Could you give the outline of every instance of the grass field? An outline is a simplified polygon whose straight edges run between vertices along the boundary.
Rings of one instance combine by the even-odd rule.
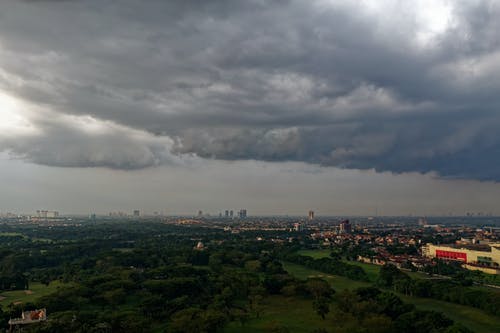
[[[341,291],[346,289],[350,290],[362,287],[370,286],[371,284],[367,282],[356,281],[343,277],[324,273],[307,268],[301,265],[293,264],[294,263],[282,262],[283,266],[286,271],[297,278],[302,279],[306,279],[310,277],[320,277],[328,281],[336,291]]]
[[[455,321],[463,324],[477,333],[493,333],[500,332],[500,318],[487,314],[481,310],[466,306],[430,299],[406,296],[398,294],[405,302],[415,304],[419,310],[433,310],[442,312],[447,316]],[[340,291],[346,289],[354,289],[360,287],[372,285],[370,283],[355,281],[342,277],[327,274],[312,270],[300,265],[293,264],[284,262],[283,265],[285,270],[297,278],[302,279],[314,276],[320,276],[329,282],[336,291]],[[374,265],[359,263],[357,264],[379,267]]]
[[[368,264],[355,261],[351,261],[343,260],[345,263],[355,265],[360,267],[364,269],[368,276],[369,276],[370,280],[374,282],[377,278],[380,271],[380,266],[372,264]],[[315,259],[318,259],[326,257],[330,257],[331,250],[301,250],[296,253],[304,256],[309,256]]]
[[[58,281],[53,281],[47,286],[43,284],[31,282],[29,291],[21,290],[9,291],[1,292],[0,295],[3,298],[0,300],[0,304],[4,310],[10,303],[23,302],[21,303],[33,302],[39,297],[47,295],[56,291],[58,287],[63,285]]]
[[[406,296],[399,294],[397,295],[406,302],[411,303],[416,305],[418,309],[425,310],[432,310],[442,312],[451,319],[464,325],[471,329],[477,333],[489,333],[500,332],[500,318],[495,316],[490,315],[478,309],[470,307],[447,302],[423,298]]]
[[[350,261],[344,260],[344,262],[349,264],[356,265],[364,269],[367,274],[372,282],[376,281],[377,278],[380,271],[381,266],[373,264],[365,263],[354,261]],[[321,250],[301,250],[296,253],[300,255],[309,256],[313,258],[318,259],[325,257],[330,257],[331,250],[319,249]],[[424,279],[429,277],[425,273],[417,272],[413,272],[405,271],[406,274],[415,279]]]
[[[266,298],[262,308],[261,314],[259,318],[254,318],[242,325],[238,322],[231,322],[224,329],[223,333],[240,333],[263,332],[267,332],[273,327],[286,327],[290,332],[305,333],[309,333],[313,330],[319,328],[327,329],[331,327],[333,318],[327,315],[324,321],[312,310],[312,300],[296,298],[289,298],[282,296],[272,296]]]
[[[296,298],[290,298],[282,296],[272,296],[267,298],[262,306],[260,318],[251,318],[243,325],[238,322],[232,322],[227,325],[223,332],[228,333],[266,332],[278,327],[286,327],[291,332],[306,333],[318,328],[324,328],[331,331],[337,326],[335,311],[335,306],[331,305],[332,311],[323,321],[312,309],[311,300]],[[414,304],[421,310],[433,310],[442,312],[455,321],[459,322],[478,333],[489,333],[500,332],[500,318],[488,315],[481,311],[473,308],[440,301],[399,295],[406,302]],[[354,289],[359,287],[372,285],[370,283],[355,281],[339,276],[331,275],[312,270],[300,265],[284,262],[283,266],[290,274],[300,279],[305,279],[309,277],[321,277],[331,283],[332,287],[338,291],[345,289]]]
[[[26,236],[21,233],[11,232],[0,232],[0,236],[9,237],[20,237],[27,238]]]
[[[297,254],[305,256],[309,256],[315,259],[319,259],[325,257],[330,257],[331,250],[323,249],[320,249],[316,250],[301,250],[297,251]]]
[[[381,266],[373,264],[359,262],[357,261],[348,261],[344,260],[345,263],[358,266],[362,268],[367,274],[370,280],[370,281],[375,282],[378,278],[380,272]]]

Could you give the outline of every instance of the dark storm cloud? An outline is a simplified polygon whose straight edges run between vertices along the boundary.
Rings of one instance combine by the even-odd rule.
[[[38,132],[0,140],[1,148],[37,163],[64,166],[103,166],[128,169],[152,166],[175,160],[172,154],[194,154],[207,158],[235,160],[298,161],[339,167],[399,172],[435,172],[447,177],[500,180],[500,173],[493,167],[500,159],[499,113],[500,67],[500,7],[495,1],[480,1],[454,4],[446,17],[419,16],[421,1],[410,4],[388,1],[358,2],[340,1],[88,1],[5,1],[0,4],[0,90],[46,111],[26,117]],[[110,132],[97,135],[85,129],[85,119],[103,123]],[[44,125],[44,117],[61,116],[51,121],[51,131]]]

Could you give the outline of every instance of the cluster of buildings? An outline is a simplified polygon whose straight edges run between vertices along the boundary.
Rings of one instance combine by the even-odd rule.
[[[357,260],[368,263],[383,265],[383,264],[390,263],[402,268],[410,266],[420,268],[433,263],[434,258],[449,261],[459,261],[465,269],[478,270],[490,274],[500,274],[500,240],[498,236],[500,228],[490,227],[477,228],[473,226],[459,225],[428,224],[425,219],[421,219],[416,223],[381,223],[357,224],[355,229],[347,220],[341,221],[339,225],[308,226],[310,230],[315,230],[309,236],[314,240],[319,241],[319,246],[345,245],[354,246],[363,245],[362,247],[370,250],[371,254],[358,255]],[[293,228],[298,232],[301,227],[297,222]],[[432,239],[434,244],[428,242]],[[440,242],[444,244],[435,245]]]
[[[36,217],[44,219],[58,218],[59,216],[59,212],[57,211],[41,210],[37,210],[36,213]]]
[[[126,217],[129,215],[125,212],[121,211],[117,211],[115,212],[111,212],[109,213],[109,217]]]
[[[229,218],[231,219],[235,217],[234,211],[232,210],[226,210],[225,209],[223,218]],[[245,209],[240,209],[237,213],[237,217],[241,219],[243,219],[247,217],[247,210]],[[221,214],[220,212],[219,217],[222,217],[222,213]]]
[[[8,323],[10,325],[10,329],[11,333],[16,327],[16,331],[19,331],[19,326],[27,325],[41,322],[47,320],[47,312],[45,308],[44,309],[40,309],[29,311],[23,311],[20,318],[14,318],[9,320]]]
[[[461,262],[464,268],[478,270],[491,274],[500,274],[500,240],[498,236],[500,228],[492,227],[478,228],[469,223],[460,225],[449,223],[438,219],[437,222],[446,222],[439,224],[430,224],[424,218],[414,221],[393,219],[383,222],[374,221],[373,218],[355,218],[355,225],[348,219],[316,218],[314,211],[310,210],[305,217],[255,217],[247,218],[247,209],[242,209],[238,211],[226,210],[219,214],[219,219],[206,215],[200,210],[197,217],[189,218],[174,217],[165,219],[164,223],[205,226],[211,228],[219,228],[231,233],[238,233],[248,231],[261,231],[308,232],[291,238],[298,238],[306,237],[318,242],[317,246],[345,245],[354,246],[361,245],[372,253],[357,256],[357,260],[381,265],[391,263],[403,268],[409,264],[418,268],[433,263],[433,258]],[[140,210],[134,210],[133,216],[140,216]],[[292,236],[287,234],[285,238],[278,237],[278,242]],[[44,216],[52,216],[45,211],[39,211]],[[124,214],[117,213],[121,216],[131,216]],[[239,220],[235,224],[234,219]],[[434,244],[428,243],[432,240]]]
[[[231,219],[236,218],[243,219],[247,217],[247,210],[245,209],[240,209],[240,210],[236,212],[233,210],[225,210],[223,215],[221,211],[218,216],[220,218]],[[202,210],[199,210],[197,214],[198,219],[199,218],[211,218],[211,215],[207,213],[206,215]]]

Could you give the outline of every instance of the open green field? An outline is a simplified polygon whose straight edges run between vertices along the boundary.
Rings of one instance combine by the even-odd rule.
[[[7,237],[20,237],[27,238],[26,236],[21,233],[13,232],[0,232],[0,236]]]
[[[375,282],[377,278],[380,271],[381,266],[373,264],[360,262],[356,261],[351,261],[343,260],[344,262],[352,265],[356,265],[364,269],[368,275],[371,281]],[[325,257],[330,257],[331,250],[320,249],[318,250],[301,250],[297,252],[297,254],[311,257],[315,259],[319,259]],[[415,279],[424,279],[429,277],[425,274],[426,273],[403,271],[411,277]]]
[[[30,290],[20,290],[8,291],[0,292],[1,299],[0,304],[4,310],[10,303],[23,302],[21,303],[34,302],[38,298],[52,293],[56,291],[58,287],[64,285],[58,281],[53,281],[47,286],[43,284],[34,282],[30,283]]]
[[[130,253],[134,251],[134,248],[114,248],[111,250],[116,251],[122,253]]]
[[[228,333],[239,333],[266,332],[270,330],[274,327],[286,327],[290,332],[305,333],[309,333],[315,329],[322,328],[326,329],[331,328],[333,318],[331,313],[323,320],[312,310],[312,301],[306,299],[290,298],[282,296],[272,296],[266,298],[262,306],[260,318],[253,318],[243,325],[238,322],[232,322],[227,325],[223,332]]]
[[[296,298],[290,298],[282,296],[272,296],[265,299],[261,309],[261,317],[249,319],[243,326],[240,322],[232,322],[227,325],[223,332],[228,333],[266,332],[273,328],[284,327],[288,328],[290,332],[310,332],[314,329],[319,328],[331,329],[335,327],[335,306],[330,307],[332,311],[323,321],[312,309],[311,300]],[[442,312],[455,321],[463,324],[477,333],[487,333],[500,332],[500,318],[488,315],[480,310],[469,307],[436,300],[398,295],[406,302],[414,304],[421,310],[433,310]],[[345,289],[352,289],[370,285],[370,283],[355,281],[339,276],[331,275],[312,270],[300,265],[284,262],[283,266],[290,274],[300,279],[305,279],[309,277],[321,277],[331,283],[332,287],[338,291]]]
[[[324,279],[328,281],[336,291],[341,291],[346,289],[350,290],[362,287],[370,286],[371,284],[367,282],[356,281],[340,276],[323,273],[315,270],[310,269],[301,265],[293,264],[294,263],[282,262],[283,266],[286,271],[293,276],[299,279],[306,279],[310,277],[319,277]]]
[[[421,310],[432,310],[442,312],[451,319],[464,325],[473,330],[474,332],[479,333],[500,332],[500,318],[495,316],[490,315],[478,309],[461,305],[432,299],[406,296],[399,294],[397,295],[406,302],[414,304]]]
[[[471,329],[477,333],[487,333],[500,332],[500,318],[487,314],[483,311],[470,307],[432,299],[406,296],[398,294],[405,302],[415,304],[419,310],[433,310],[442,312],[451,319],[464,325]],[[337,292],[346,289],[354,289],[360,287],[372,285],[370,283],[355,281],[342,277],[327,274],[312,270],[300,265],[283,262],[283,267],[290,274],[300,279],[305,279],[308,277],[321,277],[328,281]],[[374,265],[359,263],[360,264],[374,266]]]
[[[329,258],[332,251],[328,249],[318,249],[316,250],[301,250],[297,251],[297,254],[305,256],[309,256],[315,259],[319,259],[321,258],[328,257]]]
[[[370,280],[370,281],[374,282],[376,281],[378,277],[380,272],[381,266],[373,264],[366,263],[355,261],[348,261],[344,260],[345,263],[361,267],[367,274]]]
[[[380,271],[380,266],[372,264],[368,264],[360,262],[343,260],[344,262],[349,264],[358,266],[364,269],[368,275],[371,281],[375,281],[377,278]],[[318,250],[301,250],[296,253],[304,256],[309,256],[315,259],[318,259],[326,257],[330,257],[331,250],[320,249]]]

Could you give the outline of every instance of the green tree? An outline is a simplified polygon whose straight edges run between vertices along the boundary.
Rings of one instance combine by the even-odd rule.
[[[319,278],[309,278],[306,282],[306,287],[307,289],[315,299],[322,297],[328,298],[332,296],[335,292],[327,281],[324,280]]]
[[[326,297],[318,297],[313,301],[312,305],[315,312],[324,320],[326,315],[330,312],[329,303],[329,299]]]

